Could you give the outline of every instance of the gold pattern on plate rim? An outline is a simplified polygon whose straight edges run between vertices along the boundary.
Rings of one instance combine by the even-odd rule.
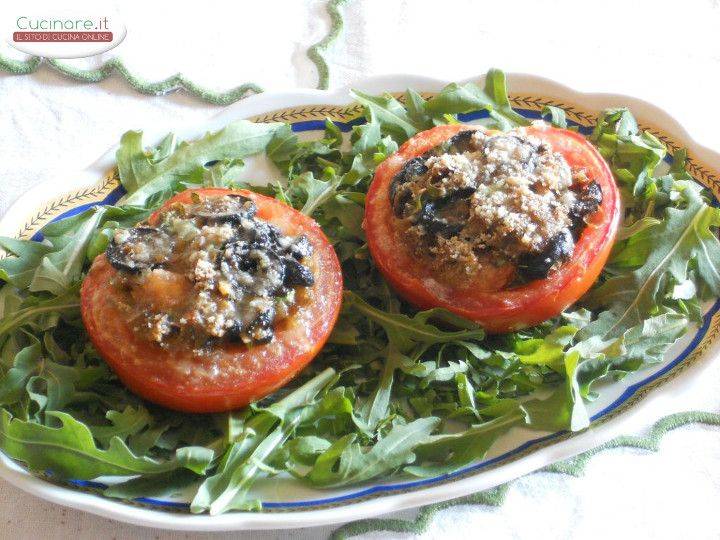
[[[101,201],[120,184],[117,169],[112,169],[94,186],[59,197],[49,202],[29,216],[23,227],[16,236],[23,239],[30,238],[51,220],[77,205]],[[645,397],[648,393],[675,377],[697,361],[720,336],[720,313],[713,315],[707,331],[703,338],[686,358],[663,375],[643,386],[616,408],[591,424],[591,428],[604,423],[620,415]],[[328,119],[345,122],[357,118],[363,111],[359,105],[340,106],[324,105],[314,105],[286,108],[251,117],[254,122],[294,122]],[[538,112],[548,105],[562,108],[569,119],[585,127],[594,125],[598,117],[596,113],[586,111],[577,105],[545,97],[529,96],[511,96],[510,101],[514,107]],[[538,443],[478,471],[467,471],[450,478],[433,482],[430,487],[442,485],[493,469],[520,459],[540,449],[554,445],[574,437],[580,433],[564,433],[556,438]],[[370,499],[424,489],[426,485],[413,487],[402,487],[338,502],[314,505],[301,508],[275,508],[262,510],[264,512],[283,513],[344,506]],[[717,173],[708,166],[688,156],[687,167],[693,177],[712,191],[716,198],[720,198],[720,180]],[[640,125],[641,129],[648,131],[664,143],[672,153],[683,147],[655,125]],[[133,501],[117,500],[124,504],[177,513],[187,513],[188,509]],[[47,481],[79,491],[101,494],[102,490],[98,488],[79,486],[58,480],[43,474],[36,474]],[[432,93],[424,93],[423,97],[432,97]]]

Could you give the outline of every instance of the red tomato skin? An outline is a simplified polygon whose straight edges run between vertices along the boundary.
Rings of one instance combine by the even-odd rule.
[[[315,249],[308,263],[314,271],[316,282],[311,288],[312,300],[294,315],[276,327],[274,339],[270,343],[249,347],[242,344],[225,344],[214,353],[214,359],[232,367],[215,375],[199,377],[195,373],[182,373],[177,366],[212,370],[212,360],[195,357],[191,350],[169,351],[152,342],[140,338],[122,315],[116,301],[120,294],[108,283],[117,272],[102,254],[95,259],[81,289],[81,308],[84,325],[94,346],[120,379],[131,391],[152,402],[174,410],[193,413],[221,412],[240,408],[269,394],[286,384],[314,358],[326,342],[338,317],[342,300],[342,276],[339,262],[333,248],[315,221],[275,199],[247,191],[216,188],[183,191],[168,201],[165,206],[178,202],[190,202],[191,193],[206,196],[234,193],[250,197],[258,206],[258,217],[275,223],[287,234],[305,234]],[[147,220],[152,224],[157,223],[159,211]]]
[[[477,286],[453,287],[434,278],[428,269],[419,266],[398,235],[389,199],[388,188],[394,176],[408,160],[420,155],[443,142],[460,131],[479,128],[477,126],[456,124],[435,127],[417,134],[401,146],[398,151],[378,166],[367,195],[364,222],[370,252],[381,274],[401,296],[420,309],[441,307],[479,323],[490,333],[504,333],[535,325],[557,315],[581,297],[595,282],[606,262],[613,245],[621,215],[621,203],[618,189],[608,165],[593,146],[580,134],[567,130],[538,125],[519,129],[524,133],[539,138],[561,153],[572,167],[585,168],[589,177],[600,185],[603,195],[603,200],[598,210],[590,219],[577,242],[572,258],[546,278],[508,289],[488,292]]]

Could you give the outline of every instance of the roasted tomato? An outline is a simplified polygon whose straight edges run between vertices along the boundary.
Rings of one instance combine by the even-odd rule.
[[[506,266],[489,267],[471,278],[450,283],[445,279],[439,279],[427,265],[421,263],[400,235],[398,220],[391,207],[390,188],[394,178],[409,160],[420,156],[448,140],[459,132],[478,128],[470,125],[445,125],[419,133],[402,145],[398,151],[378,166],[367,196],[364,223],[370,251],[379,270],[398,293],[415,306],[422,309],[441,307],[479,323],[489,332],[502,333],[534,325],[555,316],[581,297],[597,279],[608,257],[614,241],[620,217],[620,200],[618,190],[609,167],[594,147],[581,135],[571,131],[544,126],[535,126],[519,129],[520,133],[533,136],[562,155],[573,170],[583,170],[588,178],[601,187],[602,201],[597,209],[585,220],[587,224],[579,235],[569,259],[545,277],[514,285],[511,279],[512,269]]]
[[[276,226],[284,235],[304,236],[312,247],[312,254],[302,260],[314,274],[314,283],[294,306],[293,311],[274,326],[272,339],[266,343],[248,345],[230,340],[211,342],[201,354],[189,347],[163,347],[138,333],[122,309],[127,306],[127,297],[112,283],[118,272],[104,253],[96,258],[82,286],[81,297],[83,321],[91,340],[101,355],[129,389],[146,399],[169,408],[189,412],[215,412],[235,409],[262,398],[285,384],[313,359],[327,340],[338,316],[342,297],[342,277],[339,263],[333,248],[315,221],[275,199],[251,192],[209,188],[182,192],[167,202],[164,209],[175,203],[189,204],[201,198],[229,195],[241,195],[253,201],[257,208],[256,217]],[[165,279],[170,273],[161,271],[145,282],[146,304],[162,308],[172,308],[188,290],[188,284],[176,278]],[[148,219],[148,226],[154,226],[158,219],[158,211]]]

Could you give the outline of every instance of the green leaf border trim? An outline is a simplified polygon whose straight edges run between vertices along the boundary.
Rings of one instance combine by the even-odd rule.
[[[414,520],[386,518],[374,518],[349,523],[335,530],[329,537],[333,540],[342,540],[363,534],[374,532],[393,532],[419,535],[427,531],[435,516],[443,510],[457,506],[468,505],[501,506],[509,488],[514,481],[493,488],[454,500],[429,505],[420,509]],[[551,472],[579,477],[583,475],[586,466],[592,457],[603,451],[616,448],[634,448],[657,453],[661,439],[672,430],[691,424],[701,424],[709,426],[720,426],[720,414],[700,411],[691,411],[669,415],[662,418],[653,425],[646,436],[621,436],[595,448],[567,460],[550,465],[535,472]]]
[[[83,69],[77,68],[58,60],[34,56],[24,60],[11,59],[0,55],[0,70],[13,75],[27,75],[36,72],[43,64],[67,77],[79,82],[88,83],[97,83],[109,78],[116,73],[125,79],[131,87],[142,94],[158,96],[178,91],[182,91],[201,100],[215,105],[226,106],[251,95],[263,92],[262,88],[255,83],[249,82],[226,91],[213,91],[198,84],[179,73],[160,81],[151,81],[137,76],[130,72],[121,59],[117,58],[110,59],[98,68]],[[307,54],[318,70],[318,89],[328,89],[330,77],[328,64],[325,58],[325,53],[341,34],[344,24],[340,7],[349,0],[329,0],[326,5],[326,10],[330,18],[330,30],[322,40],[309,48]]]
[[[317,88],[323,90],[328,89],[329,85],[330,77],[329,67],[325,57],[325,54],[331,45],[336,41],[343,31],[344,23],[342,13],[339,8],[349,0],[329,0],[326,6],[326,10],[331,20],[330,32],[319,42],[309,48],[307,52],[307,56],[316,66],[318,73],[318,83]]]

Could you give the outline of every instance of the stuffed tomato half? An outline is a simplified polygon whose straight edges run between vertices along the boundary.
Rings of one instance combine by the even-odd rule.
[[[140,226],[116,231],[105,253],[95,259],[81,289],[82,317],[92,343],[125,385],[145,399],[173,409],[190,412],[215,412],[238,408],[263,397],[282,386],[312,360],[326,342],[338,316],[342,297],[342,275],[335,251],[315,221],[275,199],[247,191],[211,188],[184,191],[171,199]]]
[[[534,325],[556,315],[580,298],[596,281],[610,253],[620,219],[620,196],[610,169],[596,149],[579,133],[540,124],[505,132],[488,131],[473,125],[438,126],[413,136],[378,167],[367,195],[364,224],[371,253],[380,272],[401,296],[419,308],[442,307],[481,324],[489,332],[502,333]]]

